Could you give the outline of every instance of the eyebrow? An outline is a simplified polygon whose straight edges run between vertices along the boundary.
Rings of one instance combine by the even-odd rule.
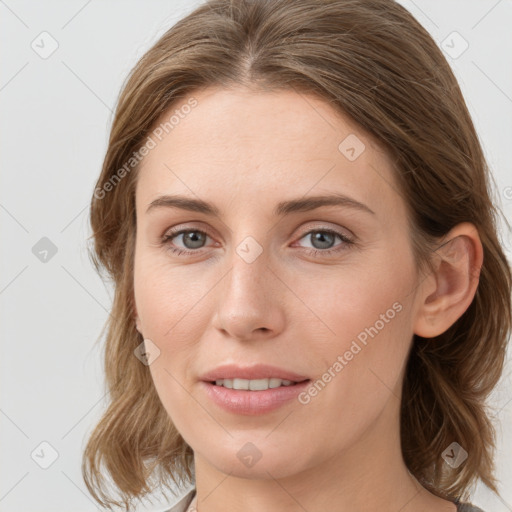
[[[332,195],[313,196],[285,201],[279,203],[273,211],[274,216],[284,216],[292,213],[309,211],[326,206],[340,206],[347,207],[375,215],[375,212],[366,205],[354,199],[342,194],[330,194]],[[150,203],[145,213],[147,213],[157,208],[176,208],[205,214],[209,215],[220,216],[221,212],[215,205],[199,199],[195,199],[179,195],[164,195],[158,197]]]

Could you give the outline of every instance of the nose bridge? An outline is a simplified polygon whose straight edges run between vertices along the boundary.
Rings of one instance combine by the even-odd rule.
[[[252,236],[247,236],[237,245],[233,247],[230,257],[230,270],[224,279],[221,295],[218,299],[218,304],[216,314],[216,327],[238,338],[249,338],[257,332],[263,332],[271,331],[275,333],[280,330],[283,322],[283,313],[279,299],[275,276],[268,266],[270,261],[268,250]]]
[[[231,259],[231,270],[229,279],[228,292],[236,298],[257,302],[258,300],[262,301],[263,297],[266,293],[265,284],[270,284],[268,281],[268,255],[261,245],[256,246],[257,242],[246,239],[233,249],[233,253]]]

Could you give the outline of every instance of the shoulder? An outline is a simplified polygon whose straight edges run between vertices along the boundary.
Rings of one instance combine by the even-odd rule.
[[[195,487],[191,489],[172,507],[161,512],[186,512],[195,495],[196,491]]]
[[[458,503],[457,508],[457,512],[484,512],[483,510],[469,503]]]

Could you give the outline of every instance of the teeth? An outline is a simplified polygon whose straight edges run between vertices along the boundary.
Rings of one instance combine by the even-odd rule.
[[[266,390],[270,388],[276,388],[282,386],[289,386],[295,383],[293,381],[276,378],[252,379],[253,380],[234,378],[236,379],[220,379],[215,381],[216,386],[223,386],[230,389],[241,390]]]

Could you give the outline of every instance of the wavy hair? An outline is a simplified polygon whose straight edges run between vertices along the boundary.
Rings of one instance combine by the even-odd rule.
[[[211,86],[243,85],[254,90],[293,90],[317,95],[379,141],[391,156],[402,196],[410,212],[411,238],[419,268],[431,260],[433,242],[442,238],[458,223],[471,222],[477,229],[485,252],[476,294],[468,309],[445,333],[427,340],[414,335],[403,384],[400,425],[402,453],[408,470],[431,492],[446,499],[467,499],[469,488],[479,479],[497,493],[494,471],[495,430],[485,401],[501,377],[511,324],[511,271],[497,234],[499,210],[492,202],[491,176],[473,122],[453,72],[434,40],[406,9],[393,0],[208,0],[170,28],[138,62],[124,83],[117,104],[103,165],[91,202],[90,219],[93,242],[90,255],[98,273],[112,281],[115,289],[111,313],[101,334],[106,332],[104,362],[109,405],[90,435],[83,454],[82,473],[90,493],[103,507],[121,506],[130,511],[133,499],[140,499],[153,490],[193,482],[193,452],[171,422],[157,394],[148,369],[134,355],[134,349],[143,341],[134,321],[133,265],[136,232],[135,187],[140,164],[133,160],[159,118],[173,103],[192,97],[194,91]],[[455,441],[469,452],[466,461],[455,469],[443,463],[442,452]],[[109,489],[108,475],[116,489]]]

